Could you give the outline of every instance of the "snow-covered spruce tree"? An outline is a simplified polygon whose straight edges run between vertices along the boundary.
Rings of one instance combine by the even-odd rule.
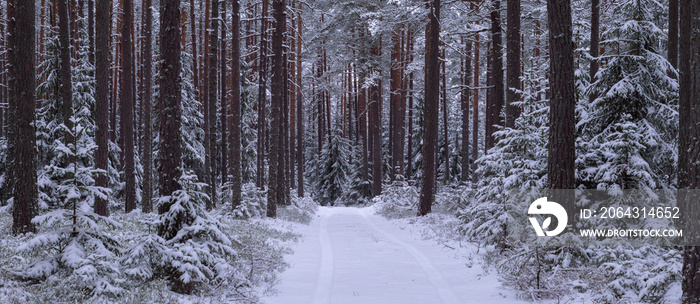
[[[661,3],[653,0],[627,0],[613,4],[611,14],[617,16],[603,34],[603,40],[608,52],[595,81],[591,86],[588,93],[598,96],[589,104],[585,104],[579,111],[581,119],[578,128],[581,135],[578,145],[577,180],[581,188],[608,190],[613,195],[612,206],[635,205],[642,207],[643,201],[620,191],[626,189],[667,189],[674,186],[675,180],[674,166],[677,158],[676,137],[678,125],[677,104],[678,84],[675,78],[676,72],[662,54],[660,41],[666,36],[660,26],[658,12],[666,10]],[[670,287],[680,275],[680,261],[666,254],[668,250],[657,247],[646,247],[636,250],[602,247],[595,249],[593,258],[604,272],[608,279],[603,291],[596,296],[596,300],[602,303],[617,303],[621,301],[640,302],[659,302],[667,298]],[[656,268],[659,264],[666,265],[663,271]],[[654,260],[650,264],[644,260]]]
[[[547,163],[548,121],[549,109],[547,100],[537,99],[541,95],[536,92],[528,92],[524,94],[525,101],[520,104],[522,112],[515,122],[515,128],[505,128],[493,133],[497,140],[496,145],[476,161],[478,168],[476,172],[480,177],[477,186],[473,203],[458,213],[464,224],[460,229],[469,236],[487,243],[505,245],[505,226],[508,219],[507,208],[504,204],[507,197],[514,197],[513,193],[520,191],[525,192],[534,189],[545,189]],[[523,202],[531,203],[528,197],[524,195]]]
[[[586,109],[579,126],[580,133],[587,151],[580,153],[577,161],[579,165],[578,178],[583,187],[597,189],[616,189],[665,188],[672,186],[673,166],[676,158],[675,137],[677,133],[678,115],[675,103],[679,87],[673,76],[676,72],[660,52],[659,40],[664,34],[654,21],[657,12],[664,9],[659,2],[651,0],[626,0],[615,4],[612,9],[617,17],[603,35],[606,46],[616,54],[608,55],[608,63],[603,65],[598,75],[598,80],[591,85],[590,93],[599,96]]]
[[[319,161],[318,178],[318,190],[317,197],[322,206],[328,205],[333,206],[345,191],[349,172],[349,152],[350,144],[347,139],[343,138],[339,131],[338,125],[331,136],[331,141],[325,144]]]
[[[173,290],[180,293],[190,294],[196,291],[197,286],[215,281],[228,280],[238,278],[233,265],[237,252],[231,247],[239,243],[225,234],[221,223],[203,208],[209,198],[204,190],[207,184],[197,182],[197,177],[192,174],[184,174],[179,181],[183,189],[176,191],[170,196],[163,196],[158,199],[158,210],[168,210],[159,216],[156,225],[157,234],[150,234],[135,236],[136,243],[126,251],[120,262],[126,267],[125,273],[137,280],[146,281],[156,278],[164,278],[170,281]]]
[[[369,202],[370,200],[372,190],[372,186],[369,180],[363,180],[363,174],[362,143],[356,144],[351,143],[352,147],[352,151],[350,152],[352,156],[349,162],[349,170],[350,168],[346,189],[341,198],[344,205],[365,204]]]
[[[75,140],[71,143],[55,142],[56,156],[70,161],[68,166],[52,165],[49,171],[58,176],[63,177],[57,185],[55,190],[64,200],[61,206],[31,220],[40,227],[41,232],[17,249],[19,252],[30,253],[37,257],[34,261],[16,270],[14,274],[23,279],[39,281],[52,278],[52,282],[61,288],[83,290],[93,297],[117,297],[122,291],[118,284],[119,268],[116,258],[120,253],[120,244],[103,232],[107,228],[117,228],[121,225],[108,218],[94,214],[92,206],[96,197],[107,199],[111,190],[106,188],[95,186],[95,178],[101,171],[94,168],[94,152],[97,147],[89,132],[90,124],[85,117],[90,117],[90,110],[87,103],[76,102],[72,121],[75,129],[69,130],[64,124],[60,126],[66,134],[70,134]]]

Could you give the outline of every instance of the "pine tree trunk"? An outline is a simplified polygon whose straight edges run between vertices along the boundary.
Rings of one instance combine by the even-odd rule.
[[[591,42],[590,51],[590,56],[595,59],[590,61],[590,65],[589,78],[591,83],[595,83],[595,76],[599,68],[599,64],[597,60],[599,53],[600,17],[600,5],[599,0],[592,0],[591,23],[590,44]],[[596,94],[589,94],[589,101],[592,102],[597,98]],[[669,46],[669,55],[671,51],[671,46]],[[673,58],[677,58],[677,49],[676,54]],[[676,36],[678,35],[677,32],[677,26],[676,28]],[[675,0],[671,0],[672,3]],[[677,46],[677,40],[676,43]]]
[[[408,122],[407,131],[407,143],[406,152],[407,158],[406,171],[405,175],[408,180],[412,180],[413,176],[413,134],[414,98],[414,93],[413,89],[414,85],[414,74],[412,70],[408,76],[407,82],[408,108],[407,118]],[[413,63],[413,50],[414,38],[413,29],[409,27],[408,31],[407,44],[407,56],[408,60],[407,64]]]
[[[208,110],[207,112],[209,120],[208,128],[209,128],[209,155],[210,160],[209,177],[209,189],[210,199],[206,207],[209,210],[213,209],[217,200],[217,165],[216,157],[217,153],[216,136],[216,118],[217,92],[218,56],[218,46],[219,0],[212,0],[211,7],[211,25],[209,35],[210,50],[209,54],[208,73],[209,71],[208,82]]]
[[[669,11],[668,18],[669,16],[668,39],[668,60],[675,69],[678,65],[679,33],[679,0],[669,0]],[[594,6],[593,11],[595,14],[599,9]],[[598,4],[598,0],[593,0],[593,5]],[[592,34],[593,32],[593,20],[591,24],[592,28]],[[597,14],[595,18],[600,18]],[[600,21],[596,20],[596,26],[598,22]]]
[[[423,137],[422,164],[421,191],[418,214],[422,216],[430,213],[435,197],[435,172],[438,131],[439,81],[439,38],[440,26],[439,22],[440,14],[440,0],[432,0],[429,15],[429,23],[427,28],[427,32],[425,64],[425,82],[424,117],[425,121]]]
[[[520,94],[516,92],[522,90],[520,78],[521,66],[521,60],[520,56],[521,48],[520,34],[521,22],[520,18],[521,10],[520,0],[507,0],[507,86],[508,88],[506,96],[506,127],[514,128],[516,120],[520,114],[520,107],[515,106],[514,103],[520,101]]]
[[[383,177],[382,170],[382,147],[381,114],[381,101],[382,103],[381,92],[382,88],[381,83],[381,75],[379,79],[375,79],[369,89],[370,99],[369,109],[370,123],[370,133],[369,131],[372,162],[372,172],[373,182],[372,195],[377,196],[381,195],[382,189],[382,181]],[[371,55],[377,58],[381,57],[381,41],[375,41],[370,51]]]
[[[286,26],[285,14],[286,4],[286,0],[273,0],[273,12],[276,25],[272,42],[273,57],[272,68],[272,75],[270,137],[270,156],[267,216],[272,218],[276,217],[276,207],[284,202],[284,195],[280,180],[284,177],[279,175],[284,164],[283,142],[281,136],[283,136],[281,131],[284,126],[282,119],[283,119],[284,85],[284,64],[283,45]]]
[[[230,149],[231,154],[229,158],[230,162],[229,168],[231,177],[232,206],[234,210],[241,204],[241,190],[242,186],[241,167],[241,86],[240,63],[241,56],[240,43],[240,0],[233,0],[232,25],[232,95],[230,129],[229,135]]]
[[[266,103],[267,63],[267,32],[268,24],[267,20],[268,16],[268,0],[262,0],[262,12],[260,40],[259,72],[258,97],[258,125],[257,160],[257,185],[259,188],[263,188],[265,181],[264,171],[265,167],[265,160],[266,150],[265,146],[266,136],[266,111],[265,107]]]
[[[120,135],[122,140],[124,163],[124,178],[126,183],[125,208],[125,212],[129,213],[136,208],[136,188],[134,156],[134,123],[133,76],[132,69],[133,69],[131,29],[133,23],[132,0],[123,0],[123,19],[121,31],[122,37],[122,50],[121,55],[122,67],[120,89]]]
[[[470,121],[469,117],[470,105],[470,96],[471,96],[469,87],[471,84],[472,62],[472,45],[469,39],[461,39],[465,45],[465,55],[463,56],[462,73],[461,105],[462,115],[462,137],[461,156],[462,160],[461,167],[461,181],[466,184],[469,180],[469,165],[470,159],[469,142],[470,140],[469,135],[469,125]],[[477,113],[475,110],[475,116]]]
[[[476,32],[474,39],[474,65],[473,72],[474,70],[473,85],[473,98],[472,96],[473,103],[472,110],[473,114],[472,118],[473,122],[472,127],[472,164],[471,168],[472,174],[472,183],[475,187],[478,181],[478,177],[476,173],[477,169],[477,163],[479,147],[478,143],[479,135],[479,103],[480,69],[480,34]],[[472,9],[478,9],[474,3],[470,4]]]
[[[304,145],[303,134],[304,134],[303,127],[303,112],[302,89],[301,91],[302,83],[302,60],[301,56],[302,50],[302,16],[303,4],[300,0],[298,6],[299,13],[297,27],[297,33],[298,37],[297,41],[297,70],[296,81],[299,88],[297,92],[296,102],[297,102],[296,108],[297,114],[297,167],[297,189],[299,197],[304,197],[304,183],[303,179],[304,167],[304,156],[303,149]]]
[[[226,36],[227,36],[226,25],[226,0],[221,0],[221,23],[222,21],[220,44],[221,49],[219,53],[220,55],[220,66],[219,70],[220,78],[220,105],[221,111],[220,115],[221,137],[221,145],[220,150],[221,154],[220,165],[222,184],[226,184],[228,179],[228,158],[229,148],[227,143],[228,139],[227,133],[228,125],[228,111],[227,94],[228,90],[227,81],[227,59]]]
[[[502,46],[502,39],[500,15],[500,0],[493,1],[493,9],[491,12],[491,25],[492,43],[490,60],[491,64],[490,75],[490,85],[494,87],[489,89],[487,101],[487,110],[485,130],[485,151],[487,151],[495,145],[495,139],[493,134],[496,130],[497,125],[503,126],[503,121],[501,113],[503,109],[504,97]]]
[[[679,119],[679,189],[698,189],[700,185],[700,149],[697,139],[700,134],[700,74],[700,26],[700,4],[696,1],[681,1],[680,8],[680,39],[683,43],[679,47],[680,52],[679,63],[680,80]],[[690,304],[700,303],[700,246],[686,246],[683,251],[682,286],[683,293],[682,302]],[[691,221],[696,221],[698,214],[697,202],[695,198],[684,199],[685,204],[680,206]],[[689,229],[696,234],[691,236],[695,244],[698,240],[697,229]],[[686,223],[687,228],[694,228],[694,222]]]
[[[69,14],[67,0],[57,0],[57,7],[59,15],[59,36],[60,80],[61,84],[59,90],[60,90],[61,106],[61,114],[63,117],[63,123],[69,130],[73,129],[71,119],[73,113],[72,108],[72,91],[70,38],[69,31]],[[64,142],[69,143],[73,142],[73,139],[70,133],[65,132]]]
[[[574,59],[572,33],[571,0],[547,0],[548,15],[550,54],[551,62],[549,71],[550,83],[550,127],[548,165],[548,184],[551,189],[573,189],[575,175],[575,105],[574,70],[573,63]],[[572,197],[565,195],[558,197],[554,194],[553,201],[558,202],[566,207],[570,207],[573,202]],[[569,223],[573,223],[573,212],[569,212]]]
[[[153,140],[152,127],[152,70],[152,0],[145,0],[144,6],[145,14],[145,19],[143,23],[145,31],[145,40],[142,47],[143,65],[142,79],[144,91],[142,97],[144,130],[143,141],[143,168],[144,172],[143,181],[142,210],[144,213],[153,211],[152,198],[153,195],[152,190],[152,144]]]
[[[108,187],[108,179],[107,175],[108,167],[109,134],[109,99],[108,95],[109,89],[109,38],[108,34],[109,22],[109,15],[108,6],[110,5],[109,0],[97,0],[95,14],[96,23],[95,40],[95,76],[96,86],[95,91],[96,107],[96,120],[97,128],[96,133],[97,149],[95,158],[97,169],[104,170],[105,173],[99,174],[96,180],[96,186],[103,187]],[[99,215],[106,216],[109,214],[107,200],[97,197],[94,204],[94,212]]]
[[[16,0],[8,3],[8,30],[10,34],[8,40],[10,111],[9,116],[12,120],[8,123],[10,143],[8,159],[12,161],[9,171],[14,173],[11,179],[15,182],[8,185],[7,189],[14,189],[14,201],[12,230],[14,234],[19,234],[36,231],[31,219],[37,214],[38,187],[37,189],[36,128],[34,124],[36,106],[35,101],[36,82],[35,77],[35,56],[26,56],[36,53],[35,35],[35,1],[22,1]]]
[[[87,16],[88,14],[88,31],[89,53],[89,60],[94,66],[95,62],[95,56],[94,58],[95,50],[95,23],[94,18],[95,20],[94,0],[88,0],[88,8],[87,6],[88,11]]]
[[[160,146],[159,159],[160,163],[158,167],[160,190],[160,197],[169,196],[181,188],[179,181],[182,174],[181,156],[181,123],[182,119],[181,100],[181,80],[180,71],[181,67],[180,22],[180,0],[160,0],[160,53],[162,60],[158,111],[160,122]],[[166,204],[161,204],[158,212],[162,214],[168,211]]]
[[[444,155],[445,159],[444,178],[444,183],[448,185],[451,179],[450,174],[450,154],[449,143],[448,126],[448,122],[447,93],[447,83],[446,60],[446,48],[443,43],[442,52],[442,58],[441,63],[442,71],[441,75],[442,83],[442,102],[443,126],[444,149],[445,149]]]
[[[398,131],[401,126],[398,117],[400,112],[399,107],[401,97],[400,88],[403,75],[400,67],[401,63],[401,35],[402,31],[400,25],[396,25],[393,30],[392,35],[391,65],[390,70],[390,129],[389,133],[390,141],[390,154],[391,158],[390,165],[390,177],[392,181],[396,180],[399,168],[403,158],[399,151],[400,141],[400,135]]]

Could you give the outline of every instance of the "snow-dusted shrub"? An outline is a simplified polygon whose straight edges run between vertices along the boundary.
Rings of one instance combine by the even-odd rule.
[[[246,183],[242,185],[241,204],[233,210],[233,216],[237,218],[244,219],[253,218],[263,216],[266,214],[267,198],[267,194],[266,190],[258,188],[254,183]],[[224,187],[224,195],[230,196],[231,187]]]
[[[125,273],[142,280],[150,280],[155,276],[167,278],[171,282],[173,291],[189,294],[193,292],[197,286],[215,281],[224,279],[224,275],[229,275],[234,269],[232,263],[237,254],[232,247],[237,241],[223,232],[223,225],[203,208],[208,197],[204,192],[205,184],[197,182],[195,176],[184,174],[180,181],[183,189],[176,191],[170,196],[160,197],[157,208],[161,213],[156,224],[157,235],[151,234],[139,236],[140,241],[128,249],[122,260],[126,268]]]
[[[419,189],[405,181],[396,181],[384,189],[382,195],[373,198],[372,200],[376,207],[376,212],[381,215],[388,218],[403,218],[416,216],[417,212],[417,208],[420,196]]]
[[[287,206],[278,206],[278,218],[283,220],[288,221],[306,224],[309,224],[313,218],[313,216],[318,208],[317,204],[312,198],[308,197],[303,197],[301,198],[297,196],[296,192],[291,192],[291,205]]]
[[[597,248],[595,257],[605,277],[604,284],[596,294],[595,301],[599,303],[661,303],[676,302],[680,300],[679,286],[682,279],[682,255],[677,249],[648,246],[636,249],[628,248]]]
[[[520,246],[506,249],[495,248],[501,253],[493,253],[499,256],[495,264],[504,284],[518,291],[522,297],[532,301],[536,301],[544,299],[559,298],[574,291],[583,292],[594,286],[602,286],[603,273],[591,264],[588,251],[578,246],[550,247],[528,246]]]

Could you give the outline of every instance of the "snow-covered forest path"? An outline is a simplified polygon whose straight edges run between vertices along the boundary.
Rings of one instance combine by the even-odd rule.
[[[321,207],[312,223],[302,231],[304,239],[294,247],[294,254],[288,257],[291,267],[281,275],[281,281],[277,287],[279,293],[264,299],[265,303],[274,304],[326,304],[361,303],[365,304],[416,303],[439,303],[452,304],[475,303],[511,303],[516,302],[512,291],[504,290],[494,274],[484,275],[481,265],[468,266],[470,262],[466,257],[458,255],[454,250],[427,240],[423,240],[406,229],[402,229],[374,213],[372,208]]]

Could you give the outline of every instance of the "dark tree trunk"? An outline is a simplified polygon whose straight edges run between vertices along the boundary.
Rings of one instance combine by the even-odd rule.
[[[143,65],[142,78],[143,87],[142,100],[144,128],[143,143],[143,168],[144,172],[143,181],[142,210],[144,213],[153,211],[152,199],[153,195],[152,190],[152,144],[153,140],[152,129],[152,69],[152,12],[152,0],[145,0],[144,6],[145,14],[145,19],[143,23],[145,31],[145,40],[142,47]]]
[[[550,53],[551,62],[549,70],[550,82],[550,127],[548,165],[548,184],[551,189],[573,189],[575,175],[575,104],[574,69],[573,65],[574,57],[573,50],[571,0],[547,0]],[[573,202],[572,197],[565,195],[560,198],[554,196],[554,201],[559,202],[566,207],[570,207]],[[573,223],[573,212],[569,212],[569,223]]]
[[[37,213],[38,188],[37,187],[36,128],[34,124],[35,114],[35,92],[36,88],[35,71],[35,56],[31,56],[36,53],[35,36],[35,1],[27,1],[15,0],[8,3],[8,30],[10,34],[8,39],[10,112],[11,122],[8,126],[10,130],[8,136],[11,138],[9,156],[12,163],[10,170],[15,172],[12,177],[15,183],[8,185],[7,189],[14,189],[14,200],[12,232],[18,234],[35,231],[35,227],[31,220]]]
[[[491,25],[492,43],[490,60],[491,64],[490,75],[490,85],[494,86],[488,90],[487,107],[485,131],[485,151],[487,151],[495,145],[495,139],[493,134],[496,130],[496,126],[503,126],[503,119],[501,114],[503,109],[504,95],[502,48],[502,38],[500,14],[500,0],[493,1],[493,9],[491,12]]]
[[[232,25],[232,92],[231,115],[229,130],[230,128],[229,138],[230,146],[229,169],[231,177],[232,206],[234,210],[241,204],[241,190],[242,186],[241,169],[241,88],[240,65],[240,57],[241,53],[240,46],[240,0],[233,0]]]
[[[301,59],[302,45],[302,12],[303,4],[300,0],[298,9],[299,13],[297,27],[297,33],[298,37],[297,41],[297,71],[296,80],[298,88],[296,100],[297,104],[296,106],[297,116],[296,114],[297,122],[297,178],[297,189],[299,197],[304,197],[304,186],[303,175],[304,171],[303,134],[303,107],[301,84],[302,86],[302,63]]]
[[[435,197],[435,172],[438,129],[439,84],[439,37],[440,27],[439,23],[440,13],[440,0],[432,0],[429,15],[429,23],[427,29],[427,34],[425,64],[425,92],[424,117],[425,121],[423,137],[421,191],[418,214],[422,216],[430,213]]]
[[[397,131],[403,126],[399,120],[401,92],[400,93],[401,81],[403,77],[400,65],[401,65],[401,26],[397,25],[393,29],[392,38],[391,63],[390,72],[390,129],[389,133],[390,139],[390,152],[391,156],[390,167],[390,177],[393,182],[395,180],[402,162],[403,156],[399,150],[400,144],[400,133]]]
[[[476,173],[477,167],[478,152],[479,124],[479,102],[480,68],[480,33],[475,33],[474,52],[474,61],[473,98],[472,96],[473,103],[472,110],[473,114],[472,135],[472,183],[475,187],[479,179]],[[470,6],[475,9],[475,3]]]
[[[412,70],[408,76],[408,82],[407,86],[408,90],[408,111],[407,118],[408,122],[407,131],[407,157],[406,176],[409,181],[413,178],[413,131],[414,101],[414,94],[413,90],[414,86],[414,74]],[[408,63],[413,62],[413,47],[414,41],[412,29],[409,28],[408,35]]]
[[[219,4],[219,0],[212,0],[211,7],[211,24],[209,40],[210,46],[209,60],[208,97],[209,137],[209,151],[210,155],[209,182],[209,189],[210,199],[206,207],[209,211],[214,208],[217,200],[217,164],[216,157],[217,153],[216,136],[216,129],[217,125],[216,120],[217,91],[218,91],[217,85],[218,67],[218,42]]]
[[[462,160],[461,167],[461,181],[466,184],[469,180],[469,165],[470,159],[469,140],[470,142],[469,133],[469,127],[470,121],[469,117],[470,105],[470,91],[472,67],[472,43],[467,39],[463,39],[465,46],[465,55],[463,56],[462,73],[461,105],[462,115],[462,137],[461,156]],[[475,116],[477,113],[475,110]]]
[[[221,49],[219,53],[220,55],[220,66],[219,70],[220,78],[220,105],[221,111],[220,115],[221,137],[221,160],[220,164],[222,184],[226,184],[228,179],[228,168],[227,170],[229,149],[227,141],[228,139],[227,131],[228,127],[228,113],[227,92],[228,88],[227,83],[227,59],[226,36],[227,36],[226,25],[226,0],[221,0],[221,23],[222,21],[220,44]]]
[[[668,39],[668,60],[675,69],[678,63],[679,35],[679,0],[669,0],[669,16]],[[593,4],[597,4],[599,0],[593,0]],[[594,7],[594,13],[597,13],[598,9]],[[595,16],[598,18],[600,16]],[[598,22],[596,19],[596,23]],[[592,25],[593,28],[593,22]]]
[[[95,13],[96,23],[95,51],[96,109],[96,122],[97,126],[96,135],[97,146],[96,157],[96,165],[97,169],[104,170],[105,174],[99,174],[96,180],[96,185],[102,187],[108,187],[108,178],[106,173],[108,169],[109,133],[109,53],[110,49],[109,42],[109,28],[110,24],[108,7],[110,4],[110,0],[97,0]],[[109,214],[108,206],[106,200],[97,197],[94,204],[94,212],[105,217]]]
[[[262,18],[261,22],[260,45],[258,91],[258,120],[257,133],[257,166],[256,170],[257,176],[256,185],[261,189],[265,183],[265,175],[264,171],[265,167],[265,155],[266,150],[265,146],[266,136],[265,136],[267,120],[266,119],[266,97],[267,75],[267,32],[268,24],[267,20],[268,16],[268,0],[262,0]]]
[[[592,59],[590,63],[590,69],[589,73],[590,83],[595,83],[595,76],[599,68],[599,64],[597,59],[599,55],[599,42],[600,20],[600,5],[599,0],[592,0],[591,23],[590,44],[591,42],[590,51],[590,55]],[[589,101],[592,102],[597,98],[596,94],[589,94]],[[673,57],[677,58],[677,54]],[[677,27],[676,30],[676,37],[677,35]],[[671,0],[672,3],[674,0]]]
[[[125,207],[125,212],[130,212],[136,208],[136,191],[134,149],[134,122],[133,77],[132,69],[133,69],[131,29],[133,22],[132,0],[123,0],[123,19],[121,32],[122,38],[122,48],[121,57],[122,67],[120,89],[120,135],[122,139],[123,153],[124,176],[126,184]]]
[[[182,188],[178,181],[182,174],[181,154],[181,123],[182,119],[181,100],[181,81],[180,72],[181,66],[180,21],[180,0],[160,0],[160,54],[163,62],[160,67],[161,75],[160,82],[159,107],[158,111],[160,122],[160,150],[159,154],[160,162],[158,167],[160,190],[160,197],[169,196]],[[158,211],[161,215],[169,210],[166,204],[162,204]]]
[[[700,148],[696,139],[700,134],[700,20],[700,3],[696,1],[681,1],[680,12],[680,38],[683,42],[680,46],[680,90],[679,111],[680,115],[679,140],[679,189],[700,189]],[[682,302],[689,304],[700,303],[700,246],[685,246],[683,254],[683,265],[682,272],[683,276],[682,287],[683,293]],[[689,204],[681,206],[687,214],[687,219],[696,220],[698,216],[698,207],[695,199],[685,199]],[[693,241],[698,242],[697,234],[693,236]],[[688,227],[692,227],[692,222]]]
[[[371,146],[373,187],[372,194],[373,196],[377,196],[381,195],[382,189],[382,182],[383,178],[382,169],[382,142],[381,119],[381,104],[382,100],[381,93],[382,88],[381,83],[381,75],[379,79],[375,79],[370,88],[370,102],[369,106],[370,126],[370,138]],[[379,59],[381,55],[381,39],[377,39],[371,49],[371,56],[374,56]]]
[[[94,55],[95,51],[95,25],[94,16],[95,12],[94,7],[94,0],[88,0],[88,29],[89,53],[89,61],[94,64],[95,63],[95,59]]]
[[[450,174],[450,151],[449,147],[448,124],[448,120],[447,95],[447,83],[446,60],[446,48],[443,44],[442,53],[442,58],[441,63],[442,71],[441,75],[442,83],[442,103],[443,125],[443,129],[444,147],[445,151],[444,154],[445,160],[444,183],[448,185],[451,179]]]
[[[520,107],[515,106],[514,103],[520,101],[520,94],[516,92],[522,89],[520,80],[521,64],[520,52],[521,46],[520,36],[521,20],[520,21],[521,7],[520,0],[507,0],[507,85],[508,89],[506,99],[506,127],[514,128],[516,119],[520,114]]]
[[[57,0],[57,7],[59,15],[59,37],[60,79],[61,83],[59,91],[60,91],[61,105],[61,114],[63,117],[63,122],[69,130],[73,130],[71,118],[73,113],[72,108],[72,90],[71,67],[70,35],[69,22],[69,9],[67,3],[68,0]],[[64,143],[69,143],[73,142],[73,139],[69,132],[65,132]]]
[[[284,64],[283,45],[286,26],[285,14],[286,4],[286,0],[273,0],[273,12],[276,23],[276,27],[273,35],[272,46],[273,53],[272,74],[270,137],[270,156],[267,216],[272,218],[276,217],[276,206],[284,203],[284,189],[281,188],[283,176],[280,176],[284,163],[283,142],[281,136],[283,136],[281,131],[284,126],[282,119],[283,115],[284,91]]]

